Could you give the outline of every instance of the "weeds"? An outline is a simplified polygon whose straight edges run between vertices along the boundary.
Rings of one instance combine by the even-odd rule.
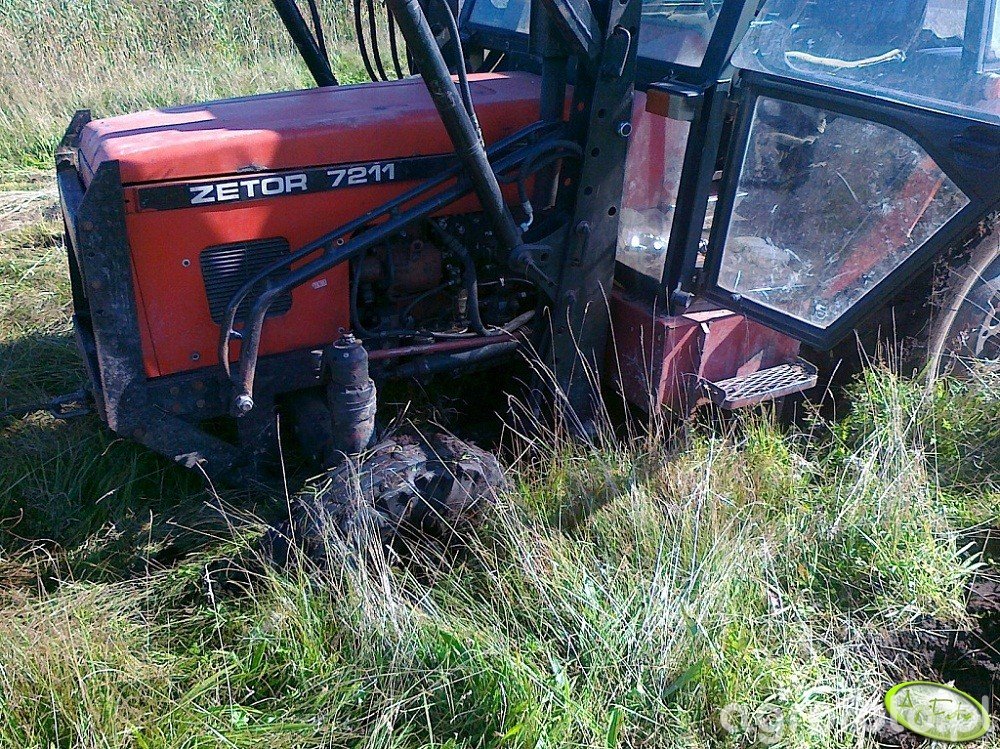
[[[310,79],[270,3],[241,0],[40,0],[0,0],[0,57],[6,61],[0,72],[0,170],[7,172],[3,181],[19,184],[16,175],[30,169],[51,169],[54,147],[76,109],[92,108],[95,116],[107,116],[147,108],[310,86]],[[321,1],[334,66],[344,81],[360,81],[360,66],[349,40],[346,3]]]
[[[639,437],[596,452],[577,449],[558,435],[541,435],[522,453],[516,490],[502,496],[464,558],[427,561],[421,570],[388,565],[374,552],[360,566],[335,547],[321,571],[304,559],[287,575],[256,564],[244,594],[233,596],[207,562],[256,545],[242,521],[179,566],[119,582],[58,584],[39,594],[18,586],[2,596],[0,743],[21,746],[247,746],[264,742],[269,746],[639,747],[742,746],[756,741],[791,747],[867,746],[865,729],[889,680],[874,652],[881,637],[925,614],[961,618],[963,584],[971,573],[957,534],[968,518],[956,513],[927,446],[955,456],[979,487],[981,504],[996,507],[996,467],[967,460],[959,426],[992,404],[987,390],[940,388],[932,393],[880,369],[856,387],[853,414],[839,425],[813,424],[811,440],[779,430],[766,415],[746,415],[726,429],[696,428],[662,443]],[[28,580],[32,563],[23,550],[6,563]],[[956,428],[935,432],[933,413],[948,413]],[[104,542],[100,530],[86,537],[97,552]],[[205,501],[193,495],[172,512]]]

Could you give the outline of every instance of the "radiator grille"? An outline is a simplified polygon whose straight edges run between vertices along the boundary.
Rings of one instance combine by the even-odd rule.
[[[222,322],[226,307],[235,292],[251,277],[288,253],[290,249],[287,241],[281,238],[273,238],[214,246],[203,250],[200,255],[200,263],[211,317],[217,324]],[[269,310],[268,316],[283,314],[291,308],[292,302],[291,293],[286,293],[277,297]],[[236,320],[243,321],[247,310],[247,298],[238,309]],[[289,270],[285,269],[273,277],[280,278],[287,275]]]

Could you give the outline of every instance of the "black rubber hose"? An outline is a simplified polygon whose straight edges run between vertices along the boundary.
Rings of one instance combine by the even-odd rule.
[[[309,7],[314,29],[314,35],[320,51],[328,65],[331,63],[325,41],[322,23],[318,7],[315,0],[308,0]]]
[[[267,311],[280,294],[301,285],[325,270],[352,259],[379,242],[419,221],[424,220],[462,197],[473,188],[465,180],[427,198],[421,203],[391,217],[334,249],[327,247],[323,255],[292,271],[281,280],[271,279],[266,281],[263,289],[250,307],[239,359],[239,369],[233,406],[237,416],[253,408],[252,393],[264,321]],[[314,241],[299,251],[307,254],[327,246],[330,239],[345,232],[338,231]],[[497,170],[501,173],[515,167],[521,160],[515,153],[497,163]],[[228,335],[222,335],[220,341],[220,360],[226,363],[228,354]]]
[[[432,231],[448,251],[458,258],[462,265],[462,285],[468,295],[468,312],[472,329],[480,336],[490,335],[482,322],[478,300],[478,279],[474,261],[467,249],[460,241],[447,231],[436,221],[432,219],[428,221]]]
[[[470,181],[482,208],[499,240],[502,249],[513,254],[522,242],[520,230],[505,202],[495,174],[475,126],[461,102],[461,97],[453,80],[418,0],[386,0],[398,23],[416,67],[422,77],[440,118]]]
[[[475,111],[469,83],[463,48],[462,48],[458,25],[448,0],[439,0],[439,4],[443,7],[446,20],[456,48],[456,69],[460,91],[465,108],[482,140],[481,129]]]
[[[274,6],[300,54],[316,82],[320,86],[333,86],[338,85],[338,81],[330,68],[329,64],[304,20],[298,7],[294,0],[272,0]]]
[[[370,80],[377,81],[378,77],[371,63],[365,40],[361,11],[362,7],[361,0],[354,0],[354,23],[358,48],[362,58],[363,64],[369,76]]]
[[[503,333],[501,329],[488,330],[482,320],[479,306],[477,273],[474,260],[465,245],[446,230],[436,221],[432,219],[428,222],[433,232],[441,241],[447,249],[461,261],[463,268],[463,284],[468,295],[468,307],[471,327],[479,336],[489,336]]]
[[[329,246],[336,240],[344,238],[365,226],[395,211],[459,174],[462,168],[461,164],[454,164],[420,184],[398,195],[386,203],[347,223],[264,268],[249,279],[234,293],[228,302],[220,332],[220,338],[217,350],[219,359],[227,377],[231,377],[228,354],[229,350],[230,332],[233,331],[238,307],[252,290],[275,273],[288,267],[320,249],[329,250]],[[488,153],[491,158],[502,158],[510,148],[520,141],[532,137],[539,137],[556,126],[552,123],[536,122],[490,146]]]
[[[396,25],[394,17],[391,11],[387,7],[387,21],[391,58],[398,79],[402,79],[404,76],[400,60],[397,40],[396,35]]]
[[[366,0],[368,15],[369,27],[371,38],[371,45],[373,62],[382,81],[389,81],[388,76],[385,71],[381,58],[381,54],[379,46],[376,18],[374,4],[374,0]]]

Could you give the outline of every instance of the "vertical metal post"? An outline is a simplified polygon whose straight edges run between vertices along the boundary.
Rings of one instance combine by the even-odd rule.
[[[585,154],[575,182],[574,216],[562,263],[556,297],[552,309],[551,363],[559,386],[578,428],[587,433],[597,412],[601,371],[610,328],[608,302],[613,283],[626,158],[631,131],[632,103],[642,0],[608,0],[603,6],[603,31],[603,47],[593,64],[580,57],[570,127],[581,135]]]
[[[539,116],[542,121],[557,122],[564,120],[567,90],[567,69],[569,53],[552,18],[540,0],[533,0],[530,17],[530,37],[533,54],[540,56],[542,61],[539,106]],[[557,179],[559,171],[557,165],[553,165],[539,171],[535,178],[532,200],[537,210],[546,208],[554,202],[558,186]]]
[[[704,91],[689,132],[667,253],[659,292],[666,295],[667,308],[672,315],[682,312],[690,298],[711,188],[716,167],[729,91],[729,82],[720,82]]]

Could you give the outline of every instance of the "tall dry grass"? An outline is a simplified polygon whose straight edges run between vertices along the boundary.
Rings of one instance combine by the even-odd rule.
[[[0,170],[50,167],[53,147],[75,109],[92,108],[98,117],[145,108],[311,85],[309,77],[269,2],[239,0],[0,0],[0,109]],[[338,0],[321,1],[334,64],[348,79],[358,77],[347,36],[346,5]]]

